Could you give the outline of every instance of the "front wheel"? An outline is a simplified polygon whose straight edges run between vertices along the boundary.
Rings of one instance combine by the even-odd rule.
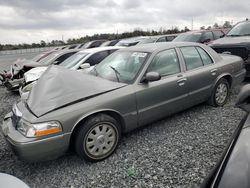
[[[76,135],[75,146],[76,153],[81,157],[89,161],[96,162],[104,159],[108,157],[113,153],[117,146],[121,135],[121,131],[119,123],[112,117],[108,115],[104,114],[100,114],[95,116],[91,117],[81,126]]]
[[[218,106],[222,106],[226,104],[229,94],[229,84],[227,80],[223,78],[221,79],[217,82],[210,98],[208,102],[209,102],[209,104],[216,107]]]

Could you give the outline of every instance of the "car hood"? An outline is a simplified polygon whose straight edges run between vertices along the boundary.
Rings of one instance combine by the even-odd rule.
[[[128,84],[114,82],[98,77],[77,71],[71,70],[58,66],[53,66],[49,67],[37,82],[37,84],[33,87],[27,100],[27,105],[29,109],[35,116],[39,117],[50,112],[76,103],[114,90],[118,89],[127,85]]]
[[[35,67],[37,68],[33,68],[25,73],[24,75],[25,81],[26,83],[31,82],[36,80],[45,72],[48,67]]]
[[[244,36],[240,37],[226,37],[215,40],[210,43],[211,48],[213,46],[228,45],[238,45],[236,44],[240,45],[243,45],[247,43],[249,46],[250,41],[250,37],[248,36]]]
[[[22,67],[26,66],[27,67],[34,67],[43,66],[43,65],[37,62],[32,60],[22,59],[22,60],[15,62],[18,66]]]

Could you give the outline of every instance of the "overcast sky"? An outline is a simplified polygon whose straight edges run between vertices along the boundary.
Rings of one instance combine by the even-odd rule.
[[[91,35],[97,33],[112,33],[128,31],[132,31],[136,28],[141,28],[145,30],[150,29],[158,30],[161,26],[166,29],[177,26],[181,29],[185,27],[191,28],[192,18],[194,22],[194,29],[198,29],[202,26],[212,25],[216,22],[219,24],[223,24],[225,20],[235,23],[244,19],[250,16],[250,0],[158,0],[68,0],[0,0],[0,43],[10,43],[14,44],[19,43],[25,43],[40,42],[40,40],[50,41],[53,40],[61,40],[62,36],[65,41],[69,38],[76,38],[87,35]]]

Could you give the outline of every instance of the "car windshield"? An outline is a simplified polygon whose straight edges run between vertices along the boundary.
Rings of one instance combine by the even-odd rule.
[[[250,35],[250,22],[244,22],[240,23],[235,26],[228,32],[227,36],[243,36]]]
[[[178,36],[174,39],[173,38],[173,42],[198,42],[200,39],[202,34],[200,33],[194,33],[190,34],[182,34]]]
[[[139,43],[139,41],[131,41],[127,40],[129,41],[119,41],[115,46],[127,47],[132,46],[133,46]]]
[[[71,56],[62,62],[60,65],[66,68],[70,69],[77,65],[82,59],[88,55],[88,53],[78,52],[80,53],[77,53]]]
[[[138,43],[138,44],[142,44],[153,43],[158,39],[156,38],[150,38],[143,40]]]
[[[128,83],[131,83],[135,78],[146,59],[148,55],[149,54],[144,52],[124,51],[117,51],[105,59],[93,69],[90,73],[103,78],[113,81]]]
[[[59,54],[54,52],[54,53],[51,54],[44,58],[40,61],[38,62],[45,65],[49,64],[50,61],[51,63],[51,60],[55,58],[55,57],[59,55]]]

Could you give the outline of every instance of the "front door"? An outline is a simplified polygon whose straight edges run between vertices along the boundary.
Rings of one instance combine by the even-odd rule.
[[[170,49],[158,53],[153,59],[148,68],[146,72],[157,72],[161,75],[161,79],[157,81],[150,82],[144,83],[140,83],[136,92],[137,105],[139,125],[141,126],[149,123],[180,110],[186,107],[188,95],[187,79],[181,72],[180,64],[176,53],[175,49]]]

